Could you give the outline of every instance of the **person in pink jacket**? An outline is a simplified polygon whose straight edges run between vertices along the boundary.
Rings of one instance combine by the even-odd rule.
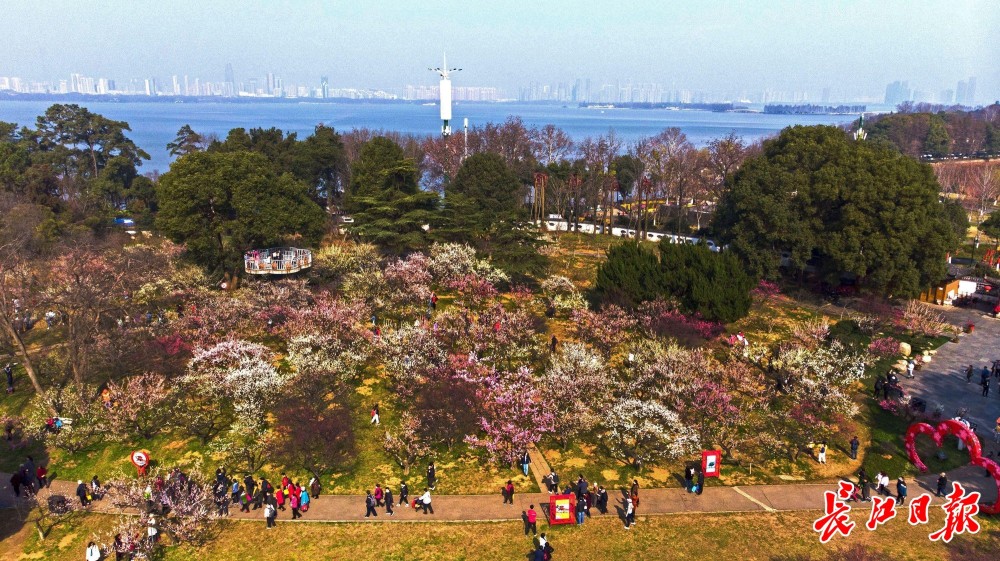
[[[300,504],[298,495],[294,493],[290,493],[289,497],[289,501],[292,512],[292,519],[301,518],[301,514],[299,511]]]

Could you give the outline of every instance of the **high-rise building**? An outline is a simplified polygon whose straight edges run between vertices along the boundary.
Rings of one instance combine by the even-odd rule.
[[[225,69],[225,83],[232,84],[235,88],[235,77],[232,65],[231,63],[227,63]]]
[[[177,75],[173,75],[172,77],[173,95],[177,96],[181,95],[180,86],[179,80]]]
[[[970,77],[967,83],[966,102],[965,104],[969,106],[975,106],[976,77]]]
[[[321,97],[325,99],[330,97],[329,94],[329,81],[327,76],[321,76]]]
[[[911,99],[911,92],[907,81],[897,81],[887,85],[885,99],[885,104],[895,106]]]
[[[271,95],[274,91],[275,87],[275,81],[274,74],[269,72],[266,78],[266,89],[264,93],[267,95]]]
[[[965,81],[959,81],[957,85],[956,92],[955,103],[961,105],[967,105],[967,85]]]

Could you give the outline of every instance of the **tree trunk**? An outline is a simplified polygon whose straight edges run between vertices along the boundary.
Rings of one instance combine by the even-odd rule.
[[[69,361],[74,379],[79,386],[82,387],[84,378],[81,362],[81,354],[78,347],[79,343],[79,329],[77,325],[78,320],[70,316],[67,322],[67,344],[69,356]]]
[[[44,396],[45,393],[38,380],[36,372],[25,345],[20,335],[8,321],[2,321],[4,327],[8,334],[14,342],[22,361],[22,364],[36,392],[40,396]],[[54,415],[54,411],[50,410]]]

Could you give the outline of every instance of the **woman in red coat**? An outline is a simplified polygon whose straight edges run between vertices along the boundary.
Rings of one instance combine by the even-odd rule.
[[[279,488],[279,489],[275,490],[275,499],[279,510],[286,510],[284,505],[285,501],[285,496],[283,490]]]

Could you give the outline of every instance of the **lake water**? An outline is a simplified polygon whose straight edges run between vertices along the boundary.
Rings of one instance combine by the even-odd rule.
[[[109,118],[128,122],[132,130],[130,137],[152,157],[141,169],[166,171],[171,160],[164,146],[175,138],[177,130],[186,123],[201,134],[214,133],[223,139],[232,128],[276,127],[288,132],[297,132],[300,138],[310,135],[316,124],[322,123],[341,131],[364,127],[424,135],[439,134],[440,124],[437,106],[414,104],[305,103],[134,103],[84,102],[86,108]],[[576,140],[603,134],[612,129],[626,141],[656,134],[668,127],[679,127],[695,145],[703,146],[714,139],[734,132],[748,141],[771,135],[790,125],[839,124],[854,120],[850,115],[772,115],[753,113],[720,113],[682,110],[596,109],[571,106],[519,104],[458,103],[454,108],[453,128],[460,131],[463,118],[469,118],[470,126],[501,122],[511,115],[518,116],[529,126],[555,125],[563,129]],[[53,103],[48,101],[5,101],[0,101],[0,120],[33,127],[37,116]]]

